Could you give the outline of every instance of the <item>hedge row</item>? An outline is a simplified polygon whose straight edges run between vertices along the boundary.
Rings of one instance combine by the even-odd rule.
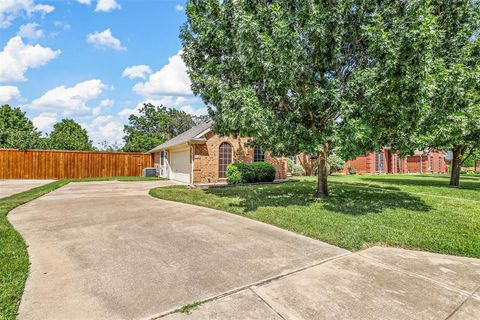
[[[264,162],[255,162],[251,163],[233,163],[228,165],[226,173],[228,184],[251,183],[262,182],[271,182],[275,180],[275,170],[274,166],[270,163]]]

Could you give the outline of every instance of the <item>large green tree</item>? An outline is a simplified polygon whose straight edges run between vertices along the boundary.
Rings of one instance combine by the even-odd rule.
[[[139,111],[138,115],[133,114],[129,116],[129,124],[124,126],[124,137],[125,145],[123,148],[124,151],[137,152],[147,151],[180,134],[188,130],[199,123],[208,119],[203,116],[193,116],[183,111],[172,108],[168,108],[163,106],[156,106],[150,103],[146,103]]]
[[[378,55],[386,66],[390,63],[410,66],[415,64],[422,47],[411,42],[424,41],[422,34],[430,22],[423,20],[420,8],[422,1],[308,0],[281,0],[259,1],[237,0],[193,0],[188,3],[186,11],[188,19],[181,32],[184,49],[183,57],[187,65],[194,92],[201,95],[215,123],[215,131],[224,135],[252,136],[256,143],[278,155],[285,155],[303,152],[318,155],[318,186],[316,196],[323,198],[328,196],[327,171],[327,161],[330,151],[341,146],[351,147],[353,153],[365,152],[372,143],[356,144],[341,142],[342,137],[356,136],[357,140],[369,141],[368,137],[375,133],[375,123],[356,119],[366,104],[356,102],[362,99],[361,85],[350,85],[355,74],[376,64],[371,55]],[[368,41],[380,39],[387,44],[391,36],[408,42],[403,46],[415,51],[405,53],[400,52],[390,53],[388,47],[377,47]],[[411,100],[415,100],[418,93],[414,88],[419,87],[424,78],[401,79]],[[384,77],[389,80],[397,76],[393,70]],[[382,85],[372,81],[372,85]],[[398,33],[392,31],[395,26]]]
[[[138,115],[133,114],[129,116],[129,124],[124,126],[124,138],[125,144],[122,150],[129,152],[140,152],[147,151],[162,143],[169,138],[169,134],[166,128],[169,124],[171,120],[166,108],[162,106],[155,106],[150,103],[146,103],[139,111]]]
[[[0,108],[0,148],[32,149],[39,149],[43,148],[43,144],[40,135],[40,133],[26,115],[20,108],[13,108],[8,105],[2,105]]]
[[[350,144],[350,152],[354,147],[363,148],[367,143],[371,150],[387,145],[405,155],[413,153],[416,148],[454,150],[450,184],[455,186],[459,184],[461,164],[479,154],[480,145],[480,108],[479,103],[480,71],[480,50],[479,37],[480,15],[479,2],[475,0],[459,1],[433,0],[418,2],[405,2],[407,7],[420,14],[418,19],[409,19],[407,24],[401,21],[410,15],[407,11],[398,16],[393,10],[389,23],[385,23],[386,12],[365,29],[365,33],[372,63],[353,77],[354,88],[352,98],[356,101],[355,105],[346,116],[355,119],[347,123],[357,125],[348,132],[353,139],[345,140],[345,146]],[[368,139],[354,134],[362,131],[357,128],[366,128]],[[406,27],[412,31],[405,32]]]
[[[470,159],[480,156],[480,16],[480,3],[476,0],[455,1],[439,0],[431,0],[431,9],[437,20],[439,31],[435,51],[435,80],[436,84],[431,106],[423,128],[425,132],[424,136],[425,144],[434,147],[453,151],[450,185],[458,186],[460,182],[460,171],[463,164]]]
[[[92,143],[88,136],[87,130],[81,127],[78,123],[71,119],[63,119],[63,120],[55,124],[52,131],[47,139],[48,147],[55,150],[74,150],[87,151],[94,150]]]

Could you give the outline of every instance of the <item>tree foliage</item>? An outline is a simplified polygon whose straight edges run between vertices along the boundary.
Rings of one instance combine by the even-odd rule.
[[[436,18],[441,31],[438,35],[434,53],[435,61],[435,89],[430,110],[424,124],[423,136],[425,145],[439,149],[453,150],[454,159],[453,160],[450,185],[459,186],[460,168],[466,161],[480,156],[480,24],[480,4],[477,0],[457,1],[435,0],[430,3],[432,11]]]
[[[35,127],[25,114],[20,108],[13,108],[8,105],[2,105],[0,108],[0,148],[32,149],[40,149],[44,147],[42,141],[40,132]]]
[[[88,136],[87,130],[81,127],[78,123],[71,119],[64,119],[54,125],[52,131],[47,139],[48,143],[48,148],[56,150],[76,150],[87,151],[94,150],[92,143]]]
[[[368,142],[377,148],[387,145],[405,155],[413,153],[416,148],[424,149],[453,150],[453,157],[451,185],[459,185],[460,166],[467,160],[477,154],[480,147],[480,117],[479,94],[480,78],[479,45],[480,10],[478,0],[459,1],[433,0],[420,2],[408,2],[408,7],[415,12],[420,13],[417,20],[410,19],[408,24],[395,22],[411,15],[405,12],[391,23],[376,19],[366,32],[369,40],[372,63],[369,67],[356,74],[354,79],[356,104],[363,104],[360,114],[350,113],[362,125],[373,131]],[[360,147],[364,147],[361,141],[353,139],[349,142]],[[416,41],[411,41],[404,36],[414,36]],[[410,28],[411,32],[404,32],[401,28]]]
[[[299,0],[250,1],[246,0],[194,0],[189,2],[186,10],[188,19],[181,32],[184,49],[183,57],[187,65],[194,92],[201,95],[215,123],[214,130],[220,134],[250,136],[260,145],[276,154],[296,154],[302,152],[318,154],[319,168],[317,197],[328,196],[327,179],[327,160],[331,149],[342,146],[346,154],[361,153],[373,146],[370,137],[379,130],[386,132],[386,124],[377,120],[392,114],[392,109],[382,113],[378,107],[376,120],[368,121],[358,116],[365,111],[369,95],[387,94],[399,96],[393,107],[376,101],[376,105],[391,109],[396,108],[409,124],[407,112],[424,96],[425,76],[419,76],[418,71],[426,65],[424,54],[434,31],[431,27],[430,15],[424,18],[423,1]],[[361,82],[362,77],[375,87],[369,94]],[[401,93],[394,92],[393,85],[398,85]],[[375,72],[381,72],[380,79],[375,80]]]
[[[172,108],[167,108],[163,106],[156,106],[150,103],[146,103],[139,111],[139,115],[133,114],[129,116],[129,124],[124,126],[124,137],[125,145],[123,148],[124,151],[133,151],[140,152],[147,151],[178,135],[188,130],[192,127],[207,119],[206,117],[198,116],[193,116],[183,111]]]

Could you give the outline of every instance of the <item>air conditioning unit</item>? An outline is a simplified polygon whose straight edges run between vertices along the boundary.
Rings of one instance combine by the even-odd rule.
[[[149,167],[151,168],[144,168],[142,172],[142,176],[145,177],[158,177],[157,170],[156,168]]]

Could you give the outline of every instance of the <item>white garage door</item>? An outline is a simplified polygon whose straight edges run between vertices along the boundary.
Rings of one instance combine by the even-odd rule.
[[[188,149],[183,151],[171,152],[170,157],[171,179],[174,180],[186,183],[190,183],[190,152]]]

